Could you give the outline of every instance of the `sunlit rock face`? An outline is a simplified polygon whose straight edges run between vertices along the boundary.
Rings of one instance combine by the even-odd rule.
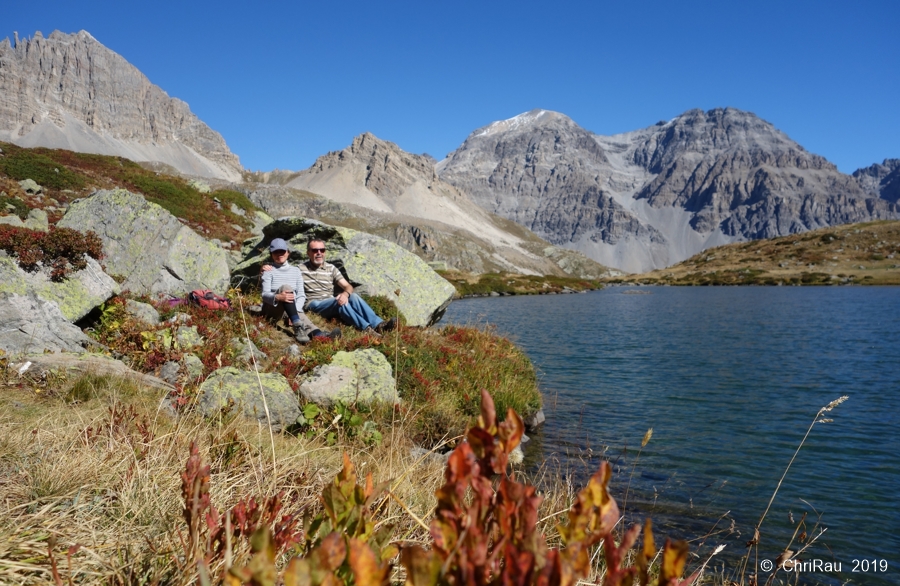
[[[562,114],[538,109],[479,129],[436,167],[439,177],[469,194],[481,207],[518,222],[554,244],[578,250],[602,264],[637,273],[674,264],[706,248],[730,242],[790,234],[836,224],[898,217],[897,203],[861,187],[859,182],[841,173],[823,157],[809,153],[769,123],[748,112],[729,108],[706,111],[694,110],[647,128],[608,137],[589,132]]]
[[[0,139],[27,147],[61,148],[81,152],[121,156],[134,160],[164,163],[185,174],[239,181],[242,169],[237,156],[231,153],[222,136],[197,118],[186,103],[168,95],[122,57],[104,46],[85,31],[68,35],[57,31],[45,38],[38,31],[31,39],[0,40]]]

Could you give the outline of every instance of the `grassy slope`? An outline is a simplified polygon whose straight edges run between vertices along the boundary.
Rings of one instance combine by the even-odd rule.
[[[150,201],[158,204],[206,237],[239,243],[250,236],[251,220],[230,210],[232,203],[246,212],[258,209],[243,194],[229,190],[218,190],[205,195],[182,178],[153,171],[124,158],[80,153],[64,150],[39,148],[28,149],[0,141],[0,189],[12,198],[30,208],[46,209],[51,223],[58,221],[68,203],[75,199],[86,196],[96,189],[108,189],[120,187],[142,194]],[[28,195],[22,190],[17,181],[32,179],[44,188],[43,196]]]
[[[484,296],[495,292],[502,295],[524,295],[547,294],[578,292],[597,289],[602,286],[599,281],[572,277],[525,275],[513,273],[495,273],[479,274],[465,273],[457,271],[440,271],[438,272],[456,288],[458,297]]]
[[[647,273],[607,279],[608,283],[691,285],[826,285],[847,284],[900,285],[900,221],[880,221],[836,226],[784,237],[726,245],[706,250],[676,265]]]

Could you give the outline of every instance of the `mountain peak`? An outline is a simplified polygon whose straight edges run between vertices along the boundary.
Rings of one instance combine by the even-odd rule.
[[[37,31],[32,38],[20,39],[15,33],[15,45],[0,41],[0,95],[5,97],[0,103],[0,139],[28,147],[62,148],[75,151],[126,157],[133,160],[165,163],[186,174],[234,180],[240,179],[242,168],[238,159],[228,148],[222,136],[198,119],[185,102],[170,97],[123,57],[106,47],[86,31],[71,34],[55,31],[47,38]]]
[[[508,119],[494,122],[473,132],[471,137],[487,136],[491,135],[528,129],[556,124],[575,124],[571,119],[563,114],[552,111],[540,109],[535,109],[520,114]]]

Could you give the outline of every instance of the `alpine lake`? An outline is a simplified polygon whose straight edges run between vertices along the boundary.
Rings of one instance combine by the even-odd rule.
[[[726,547],[708,563],[707,571],[732,580],[768,502],[820,409],[844,395],[850,398],[820,417],[795,457],[760,528],[759,545],[752,550],[745,575],[758,566],[761,584],[784,549],[799,551],[804,564],[797,575],[779,570],[777,580],[805,584],[900,584],[900,292],[896,287],[610,287],[582,294],[465,299],[452,302],[444,322],[494,327],[526,350],[538,372],[547,420],[525,444],[525,465],[534,479],[556,474],[580,488],[604,459],[611,462],[615,473],[610,486],[628,525],[652,518],[657,545],[664,536],[690,540],[689,568],[697,568],[720,544]]]

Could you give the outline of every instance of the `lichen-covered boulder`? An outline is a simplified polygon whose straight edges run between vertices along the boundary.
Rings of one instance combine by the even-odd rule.
[[[106,256],[105,261],[108,273],[125,277],[122,287],[138,294],[163,292],[180,295],[194,289],[203,288],[221,292],[227,288],[230,276],[225,251],[200,236],[159,205],[146,201],[142,196],[120,189],[99,191],[90,197],[72,204],[58,225],[83,231],[92,230],[101,238]]]
[[[382,401],[397,403],[399,399],[391,366],[383,354],[372,348],[346,352],[340,351],[335,354],[330,364],[318,366],[303,381],[300,386],[300,393],[307,400],[322,405],[330,405],[340,401],[345,403]]]
[[[208,417],[217,416],[233,399],[235,408],[246,416],[266,422],[266,411],[263,399],[264,394],[273,428],[280,430],[297,422],[301,414],[298,400],[287,381],[282,375],[275,373],[261,373],[257,376],[256,372],[242,371],[233,367],[224,367],[215,371],[201,384],[199,406],[203,414]]]
[[[197,326],[178,326],[175,330],[175,343],[178,348],[184,350],[193,348],[202,345],[204,341],[203,337],[198,332]]]
[[[70,323],[62,313],[55,302],[38,298],[35,294],[0,293],[0,349],[13,356],[29,353],[54,352],[62,351],[76,353],[85,352],[85,348],[95,344],[79,328]]]
[[[395,244],[377,236],[347,228],[330,226],[314,220],[287,217],[281,218],[265,227],[263,237],[234,270],[253,279],[257,276],[261,265],[269,260],[267,245],[273,238],[285,238],[293,248],[289,261],[296,264],[305,261],[306,242],[313,237],[324,240],[328,251],[326,260],[340,268],[359,293],[385,296],[393,301],[406,318],[408,325],[425,326],[436,323],[441,317],[455,294],[455,288],[418,257]]]
[[[32,294],[44,300],[56,303],[65,319],[73,323],[84,317],[95,308],[119,292],[119,286],[110,276],[105,273],[97,261],[88,256],[86,268],[69,274],[63,281],[55,282],[50,279],[50,269],[44,268],[34,272],[27,272],[19,268],[15,260],[0,252],[0,293],[11,293],[23,295]]]

